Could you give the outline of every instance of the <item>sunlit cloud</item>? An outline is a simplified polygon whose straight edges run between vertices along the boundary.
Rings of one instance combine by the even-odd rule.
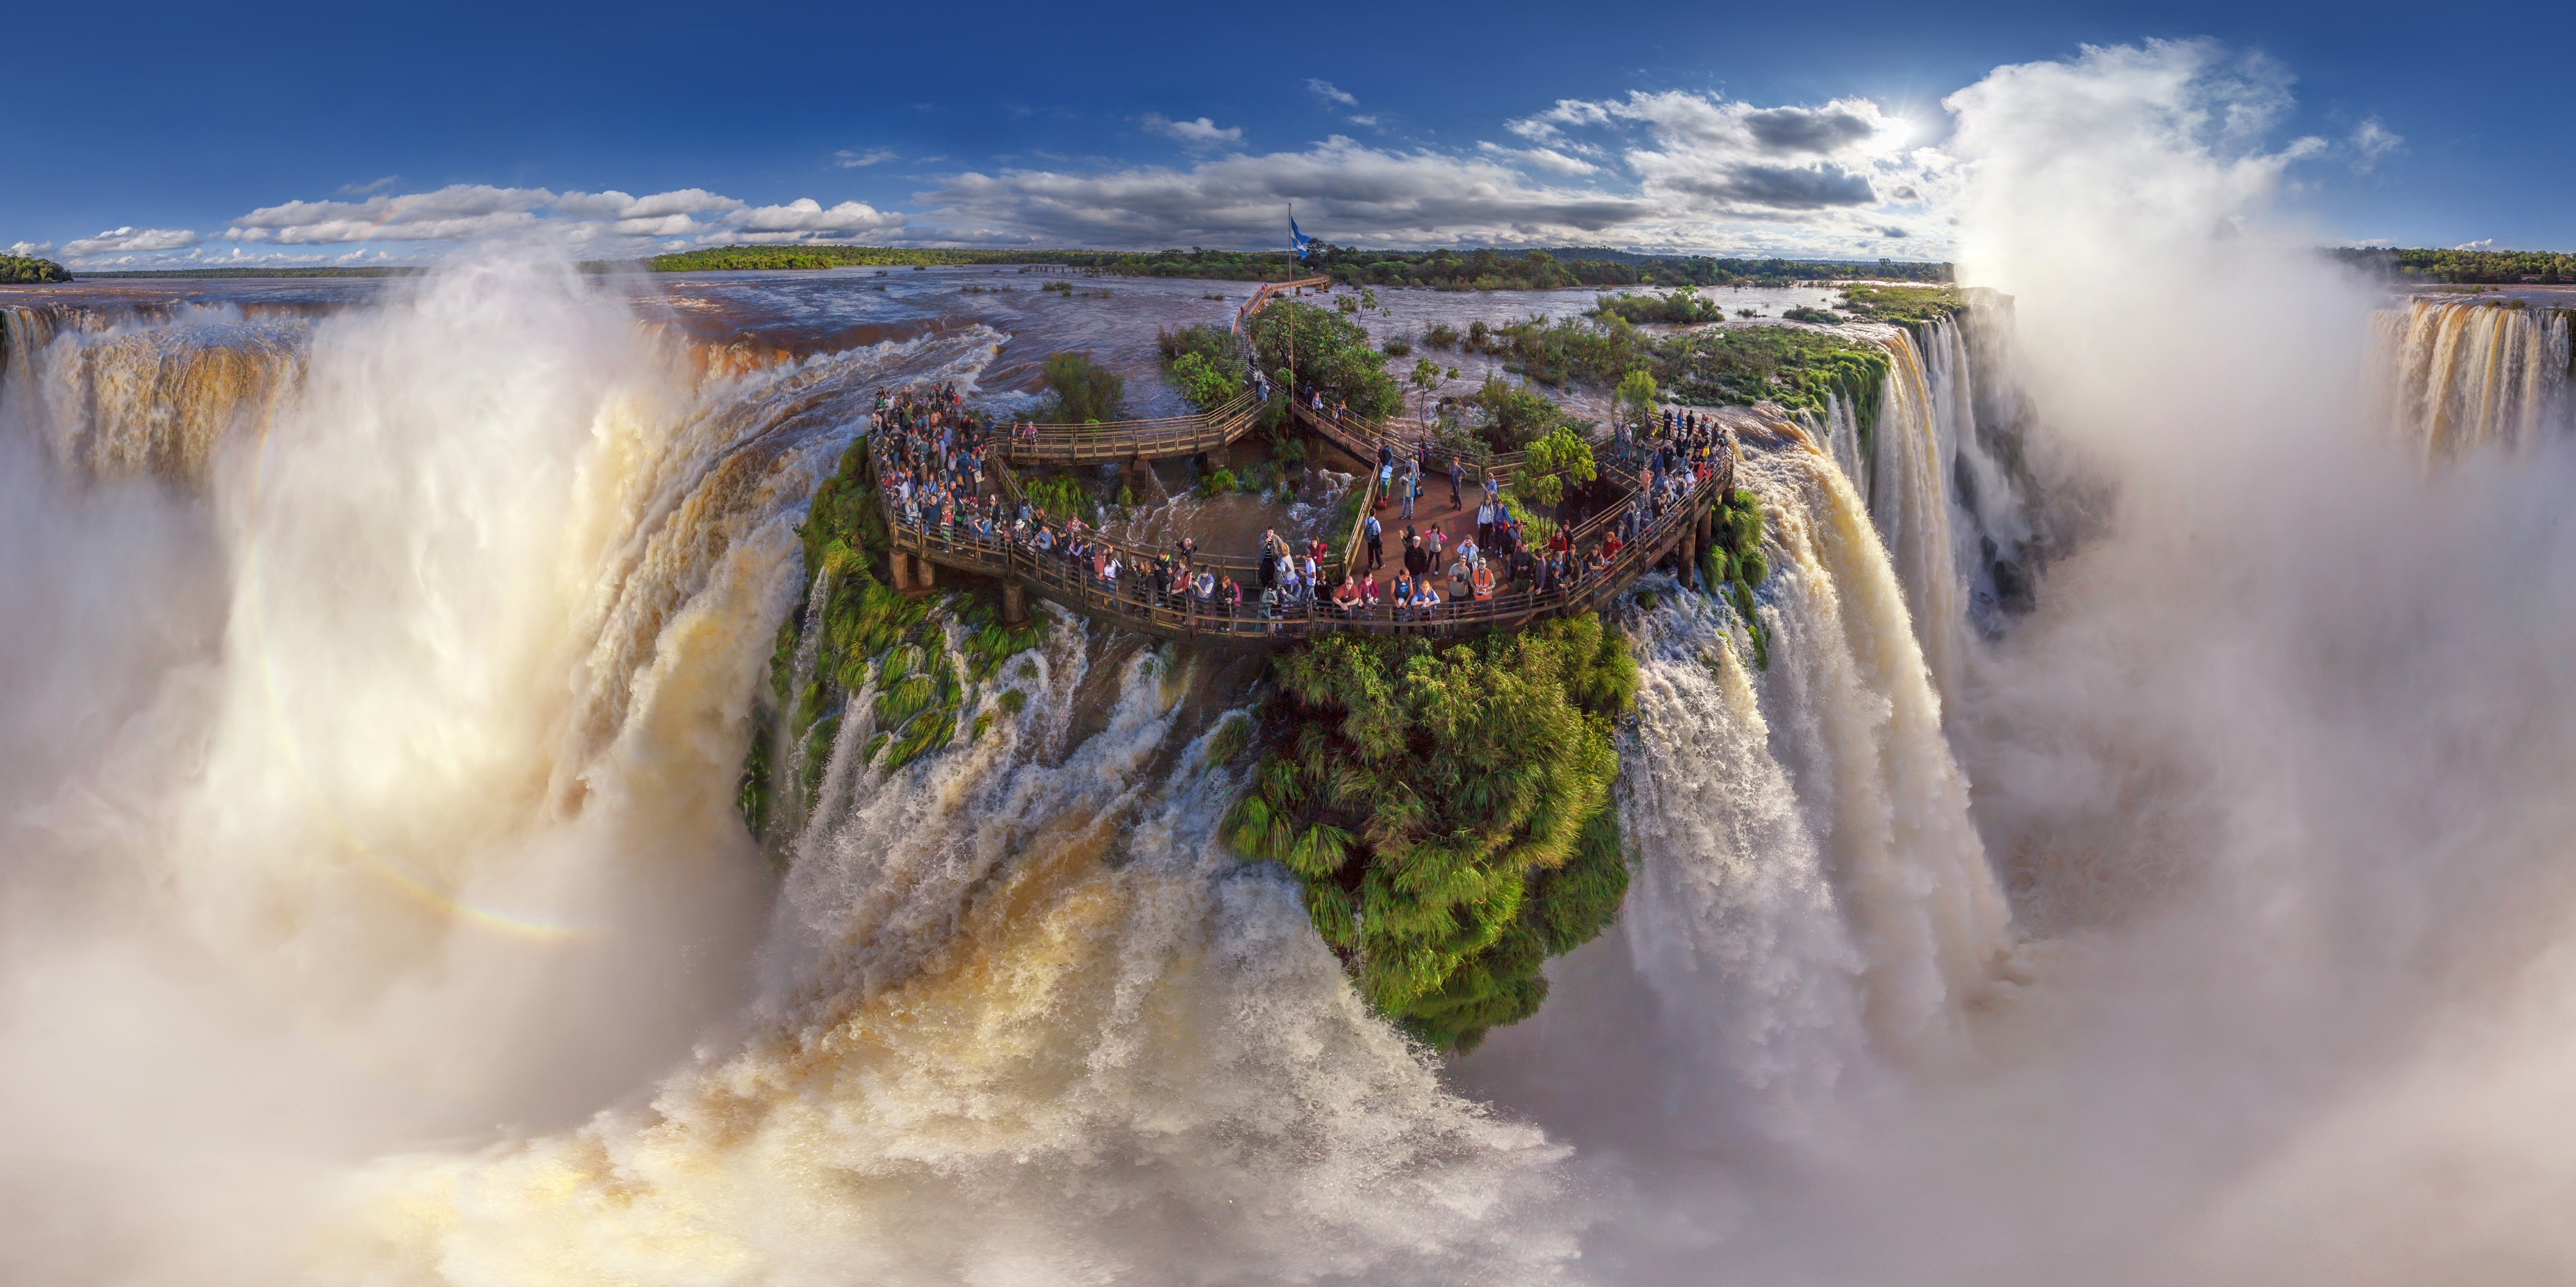
[[[196,231],[130,227],[106,230],[93,237],[74,239],[63,246],[65,254],[75,256],[127,252],[155,252],[181,249],[198,244],[203,239]]]
[[[1194,147],[1241,143],[1243,132],[1240,127],[1218,128],[1210,117],[1203,116],[1187,121],[1177,121],[1150,112],[1140,119],[1141,124],[1149,131]]]

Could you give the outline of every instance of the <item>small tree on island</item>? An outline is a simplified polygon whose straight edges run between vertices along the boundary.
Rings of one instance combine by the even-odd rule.
[[[1640,437],[1651,431],[1654,425],[1660,390],[1653,378],[1644,368],[1631,371],[1621,379],[1614,392],[1614,414],[1621,425]]]

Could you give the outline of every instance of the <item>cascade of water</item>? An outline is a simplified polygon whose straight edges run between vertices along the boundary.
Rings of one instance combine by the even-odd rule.
[[[1967,598],[1964,593],[1951,482],[1956,423],[1946,416],[1958,399],[1936,397],[1921,353],[1909,333],[1900,329],[1881,342],[1892,359],[1875,428],[1869,513],[1874,517],[1913,616],[1922,651],[1941,695],[1955,694],[1964,659]]]
[[[1839,471],[1810,450],[1748,453],[1740,478],[1763,499],[1774,576],[1770,587],[1771,669],[1763,693],[1772,751],[1793,784],[1863,958],[1863,1013],[1880,1048],[1900,1056],[1944,1057],[1960,1047],[1965,1006],[1987,982],[2005,937],[2009,911],[1968,813],[1967,786],[1941,730],[1941,701],[1909,617],[1907,595],[1858,495]]]
[[[1860,430],[1857,403],[1836,392],[1827,392],[1821,412],[1800,414],[1798,420],[1813,439],[1826,444],[1826,451],[1862,495],[1871,495],[1870,463],[1873,447]]]
[[[183,484],[201,482],[217,445],[231,433],[265,426],[299,381],[309,327],[300,321],[253,322],[227,309],[192,308],[161,318],[57,318],[37,310],[13,309],[7,383],[16,401],[13,417],[32,427],[63,464],[102,478],[151,473]]]
[[[1093,643],[1062,627],[1015,683],[1026,705],[973,743],[887,773],[848,760],[859,733],[847,730],[834,754],[837,783],[800,841],[772,947],[778,981],[745,1043],[674,1078],[646,1109],[608,1113],[582,1129],[477,1157],[392,1159],[369,1177],[366,1254],[514,1279],[553,1272],[690,1283],[714,1274],[853,1277],[873,1282],[1058,1281],[1081,1275],[1183,1283],[1358,1276],[1387,1280],[1549,1281],[1571,1246],[1569,1216],[1550,1211],[1557,1148],[1442,1091],[1430,1069],[1362,1006],[1310,929],[1292,882],[1227,857],[1213,833],[1240,780],[1206,761],[1206,737],[1184,740],[1172,660],[1142,651],[1120,663],[1107,724],[1053,764],[1045,753],[1073,720]]]
[[[2566,311],[2418,301],[2401,311],[2385,311],[2374,317],[2374,368],[2380,373],[2383,413],[2401,439],[2416,446],[2428,460],[2451,459],[2491,444],[2517,449],[2535,446],[2545,435],[2569,432],[2576,424],[2576,407],[2568,394],[2571,357],[2569,315]]]

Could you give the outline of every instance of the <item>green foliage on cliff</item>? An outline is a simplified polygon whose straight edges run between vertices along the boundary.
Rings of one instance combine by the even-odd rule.
[[[1842,291],[1844,309],[1859,318],[1914,327],[1929,322],[1953,316],[1965,309],[1966,303],[1961,291],[1956,286],[1896,286],[1858,283]]]
[[[1252,316],[1248,326],[1260,364],[1278,384],[1293,362],[1296,389],[1300,392],[1321,388],[1329,400],[1346,400],[1351,412],[1371,419],[1396,415],[1402,408],[1402,394],[1396,378],[1385,370],[1387,355],[1373,346],[1363,326],[1341,313],[1290,300],[1278,300]]]
[[[1830,392],[1856,401],[1866,415],[1875,413],[1878,392],[1891,365],[1885,350],[1863,340],[1794,327],[1752,326],[1723,329],[1710,328],[1664,337],[1655,344],[1653,371],[1672,401],[1696,405],[1746,405],[1769,399],[1793,410],[1819,411]]]
[[[1747,627],[1758,668],[1767,669],[1768,635],[1756,611],[1754,592],[1768,576],[1768,562],[1762,547],[1763,515],[1756,495],[1740,488],[1732,493],[1716,513],[1715,541],[1702,556],[1701,572],[1704,589],[1728,602]]]
[[[1373,1005],[1430,1045],[1471,1048],[1489,1028],[1527,1018],[1546,996],[1541,962],[1595,936],[1614,917],[1627,880],[1608,794],[1617,769],[1612,720],[1633,706],[1640,678],[1622,637],[1586,615],[1436,648],[1424,640],[1330,635],[1278,656],[1273,667],[1280,687],[1263,718],[1264,753],[1248,792],[1227,817],[1224,837],[1245,859],[1277,861],[1303,881],[1308,914]]]
[[[747,826],[782,865],[787,845],[818,790],[842,721],[854,696],[876,682],[878,695],[870,711],[879,730],[862,754],[888,772],[953,742],[961,713],[983,704],[983,689],[1009,657],[1040,643],[1038,628],[1000,626],[991,604],[954,595],[938,601],[899,595],[875,575],[889,556],[888,535],[864,439],[847,447],[834,473],[820,484],[798,533],[808,579],[805,594],[777,632],[770,664],[767,700],[760,704],[738,791],[738,804]],[[945,625],[951,619],[963,627],[960,645],[951,650]],[[988,709],[972,725],[978,737],[991,726]],[[998,707],[1016,715],[1020,704],[996,694]]]

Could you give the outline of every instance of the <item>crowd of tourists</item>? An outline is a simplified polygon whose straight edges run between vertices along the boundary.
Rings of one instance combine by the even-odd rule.
[[[891,520],[947,546],[972,545],[1031,557],[1050,581],[1086,587],[1115,601],[1206,617],[1275,620],[1324,617],[1423,623],[1473,612],[1514,596],[1542,599],[1573,593],[1609,572],[1628,549],[1710,478],[1725,444],[1722,432],[1693,413],[1664,415],[1665,432],[1634,452],[1640,484],[1622,512],[1579,549],[1565,524],[1542,524],[1543,537],[1487,482],[1467,483],[1454,457],[1446,471],[1459,531],[1414,520],[1424,478],[1432,469],[1429,449],[1380,448],[1378,503],[1360,522],[1360,547],[1344,572],[1320,536],[1298,543],[1267,529],[1250,563],[1202,556],[1188,535],[1158,550],[1111,538],[1073,514],[1054,516],[1024,498],[1006,497],[988,474],[988,455],[1003,435],[1028,433],[1025,424],[1000,425],[969,412],[955,385],[878,393],[869,426]],[[1472,528],[1464,522],[1464,496],[1471,485],[1477,495]]]

